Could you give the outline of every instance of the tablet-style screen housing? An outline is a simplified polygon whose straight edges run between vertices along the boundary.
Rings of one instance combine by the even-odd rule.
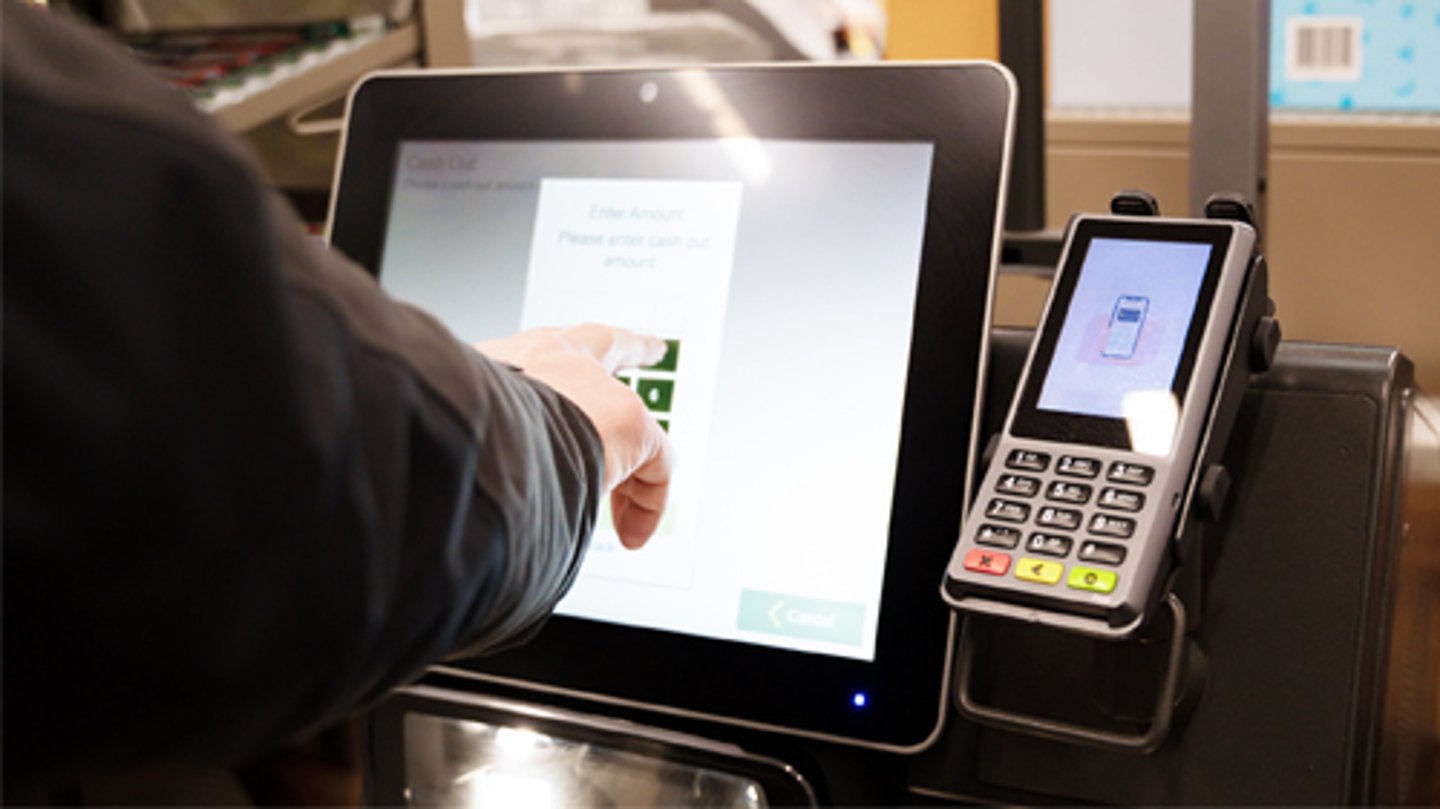
[[[729,324],[727,335],[767,336],[788,363],[849,394],[783,403],[752,402],[755,412],[798,427],[810,414],[864,412],[868,385],[894,379],[895,423],[852,418],[826,439],[833,448],[880,438],[884,476],[877,608],[867,622],[868,646],[852,654],[828,653],[823,641],[796,641],[792,649],[763,638],[727,638],[558,614],[526,646],[485,658],[447,663],[445,671],[543,692],[893,750],[917,750],[935,739],[944,714],[953,628],[951,616],[932,588],[958,529],[973,462],[979,401],[1013,116],[1013,78],[990,62],[872,66],[770,66],[582,71],[393,73],[370,76],[352,94],[331,213],[330,242],[388,284],[395,253],[401,173],[424,168],[425,160],[401,161],[432,144],[456,145],[468,156],[502,155],[511,167],[538,155],[542,163],[571,143],[578,154],[668,154],[674,149],[721,155],[719,160],[668,161],[663,180],[711,176],[718,164],[771,148],[779,176],[797,158],[834,159],[812,176],[829,181],[787,186],[788,207],[772,206],[768,227],[837,202],[821,198],[838,178],[875,193],[844,209],[859,217],[847,224],[809,223],[805,242],[790,244],[768,274],[793,285],[785,298],[771,299],[776,317]],[[819,334],[786,330],[786,312],[809,315],[839,306],[852,282],[873,284],[876,291],[904,290],[905,337],[898,354],[878,364],[866,355],[831,356],[826,347],[847,337],[843,317]],[[811,513],[817,525],[843,522],[847,498],[826,493],[867,470],[793,462],[783,435],[750,446],[754,472],[805,505],[780,519],[792,535]],[[895,213],[867,172],[872,164],[839,156],[922,149],[928,164],[912,215]],[[903,215],[915,227],[911,258],[858,263],[826,249],[866,229],[866,210],[878,218]],[[577,190],[590,164],[571,162],[566,176],[522,178],[560,201]],[[822,570],[829,554],[847,555],[857,537],[814,536],[819,552],[792,564]],[[441,207],[412,241],[439,250],[454,234]],[[740,623],[786,619],[779,600],[740,604]],[[526,234],[553,226],[535,222],[562,208],[543,203],[518,226]],[[774,512],[746,518],[750,539],[765,540]],[[728,210],[722,189],[701,189],[696,205]],[[747,247],[744,207],[731,245],[738,257]],[[843,316],[863,327],[868,313],[861,309]],[[627,182],[648,182],[628,165]],[[884,230],[870,241],[889,244]]]

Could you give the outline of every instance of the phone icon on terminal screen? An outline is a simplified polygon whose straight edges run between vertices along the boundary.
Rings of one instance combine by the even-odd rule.
[[[1106,357],[1120,359],[1128,359],[1133,357],[1148,310],[1148,298],[1140,296],[1121,295],[1115,302],[1110,320],[1108,337],[1101,353]]]

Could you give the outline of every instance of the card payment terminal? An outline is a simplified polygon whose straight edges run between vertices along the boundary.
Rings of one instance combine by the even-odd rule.
[[[1256,244],[1256,232],[1244,222],[1121,216],[1084,216],[1073,219],[1049,300],[1004,426],[947,570],[942,593],[956,609],[1036,622],[1101,638],[1122,639],[1137,631],[1162,588],[1182,510],[1197,479],[1201,445],[1226,366]]]

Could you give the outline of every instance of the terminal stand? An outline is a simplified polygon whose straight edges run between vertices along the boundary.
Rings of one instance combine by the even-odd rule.
[[[1187,635],[1181,628],[1187,625],[1186,611],[1180,597],[1172,589],[1163,600],[1171,615],[1161,685],[1152,708],[1141,715],[1147,724],[1142,732],[1126,732],[1089,727],[982,704],[972,694],[973,671],[978,653],[976,623],[995,620],[979,616],[967,616],[962,629],[955,696],[957,709],[961,716],[978,723],[1053,740],[1124,752],[1150,753],[1161,745],[1169,734],[1175,707],[1184,696],[1181,686],[1186,657]],[[1095,647],[1094,667],[1097,692],[1107,696],[1121,691],[1135,680],[1128,675],[1144,668],[1145,656],[1122,651],[1138,651],[1154,643],[1150,639],[1138,638],[1119,642],[1091,640]],[[1137,716],[1134,709],[1110,701],[1107,712],[1119,718]]]

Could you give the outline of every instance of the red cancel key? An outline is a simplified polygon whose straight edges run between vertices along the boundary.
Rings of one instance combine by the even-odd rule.
[[[965,556],[964,565],[965,569],[972,571],[994,575],[1002,575],[1006,573],[1010,565],[1011,557],[1005,554],[981,549],[973,549]]]

